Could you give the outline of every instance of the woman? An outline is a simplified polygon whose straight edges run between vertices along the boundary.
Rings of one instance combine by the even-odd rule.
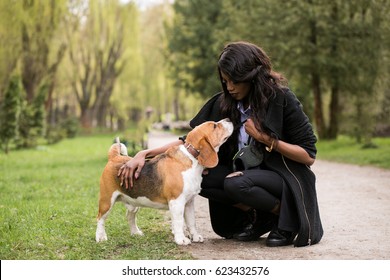
[[[222,237],[248,241],[256,240],[262,235],[270,231],[265,244],[272,247],[289,245],[304,246],[319,243],[323,233],[317,201],[315,186],[315,177],[309,167],[314,163],[316,154],[316,139],[312,127],[297,98],[287,87],[283,86],[284,77],[272,70],[270,59],[260,47],[247,42],[236,42],[226,45],[219,58],[218,69],[223,91],[213,96],[190,122],[191,128],[209,120],[216,121],[229,117],[237,129],[225,144],[219,150],[219,165],[205,172],[202,183],[201,195],[209,199],[209,209],[213,230]],[[142,151],[122,167],[118,174],[126,185],[132,185],[133,176],[137,179],[147,157],[164,152],[169,146],[181,144],[185,137],[179,140],[160,148]],[[233,172],[233,164],[232,159],[238,150],[252,141],[263,156],[262,164],[251,169]]]

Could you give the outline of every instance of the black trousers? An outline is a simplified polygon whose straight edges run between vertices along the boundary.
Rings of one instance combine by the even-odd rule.
[[[201,195],[209,199],[209,206],[211,222],[214,232],[223,237],[228,238],[243,228],[248,222],[248,217],[247,213],[232,205],[239,203],[243,203],[260,211],[268,212],[273,209],[277,202],[280,201],[281,205],[277,228],[290,231],[297,231],[298,227],[298,219],[294,199],[289,188],[282,178],[277,173],[270,171],[257,169],[244,171],[242,176],[225,179],[225,177],[233,171],[228,167],[223,165],[219,165],[214,168],[209,170],[209,174],[203,177]]]
[[[231,238],[233,234],[238,232],[249,222],[247,213],[234,206],[232,206],[238,202],[230,198],[228,194],[224,190],[224,181],[226,176],[232,172],[232,169],[223,165],[217,165],[214,169],[209,169],[209,173],[203,177],[200,195],[209,199],[209,211],[212,227],[215,233],[226,238]]]
[[[248,206],[265,212],[269,212],[275,208],[280,202],[283,190],[284,182],[283,178],[273,171],[256,169],[242,171],[243,175],[227,178],[224,181],[224,189],[228,196]]]

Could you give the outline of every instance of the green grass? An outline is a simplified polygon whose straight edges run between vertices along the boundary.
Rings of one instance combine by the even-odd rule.
[[[373,144],[375,144],[376,148],[362,148],[362,144],[357,144],[354,139],[346,137],[340,137],[335,141],[320,141],[317,143],[318,153],[317,158],[321,159],[339,162],[349,163],[359,165],[369,165],[387,169],[390,169],[390,138],[377,138],[373,139]]]
[[[120,203],[116,204],[106,223],[106,229],[109,240],[105,242],[95,243],[96,220],[98,201],[99,179],[106,162],[108,149],[112,142],[113,136],[95,136],[66,140],[56,145],[40,147],[34,150],[13,151],[8,155],[0,154],[0,259],[17,260],[63,260],[136,259],[191,259],[191,256],[174,243],[165,213],[155,209],[141,209],[138,215],[138,225],[144,232],[145,236],[130,236],[124,206]]]
[[[102,136],[84,137],[66,140],[51,146],[42,146],[34,150],[12,151],[8,156],[0,152],[0,260],[54,260],[147,259],[191,259],[192,257],[173,242],[169,224],[166,220],[166,213],[153,209],[141,209],[138,215],[138,223],[145,236],[130,236],[125,216],[125,208],[120,203],[116,204],[106,223],[106,229],[109,240],[105,242],[95,243],[96,220],[98,201],[99,179],[107,158],[107,151],[114,137],[109,135]],[[363,149],[350,138],[341,137],[336,141],[318,141],[318,158],[328,160],[363,165],[372,165],[390,169],[390,138],[376,138],[373,142],[377,145],[377,149]]]

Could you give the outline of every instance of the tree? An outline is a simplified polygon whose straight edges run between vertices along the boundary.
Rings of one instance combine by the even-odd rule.
[[[21,51],[20,32],[20,24],[21,16],[20,5],[20,1],[0,1],[0,41],[5,43],[0,44],[0,103],[3,98],[3,94],[5,89],[9,86],[9,80],[11,76],[17,65],[17,62],[20,56]]]
[[[21,72],[22,82],[26,93],[27,103],[29,104],[33,102],[39,88],[43,82],[48,82],[53,83],[58,66],[64,55],[66,46],[63,44],[57,45],[52,43],[58,27],[66,8],[66,0],[59,1],[55,0],[45,1],[30,1],[24,0],[21,5],[22,19],[20,24],[21,32],[21,44],[22,48],[21,61]],[[51,53],[57,53],[52,59],[50,56]],[[53,50],[53,46],[58,46],[57,50]]]
[[[284,2],[267,0],[261,3],[254,1],[250,1],[251,7],[241,6],[241,13],[249,12],[252,17],[258,17],[255,24],[251,24],[248,20],[241,23],[242,28],[251,29],[247,32],[250,39],[264,48],[269,53],[277,71],[284,73],[289,80],[291,87],[300,89],[304,92],[296,92],[303,101],[306,109],[308,101],[313,100],[314,108],[312,117],[313,117],[316,130],[320,138],[327,138],[327,128],[325,120],[324,96],[328,89],[327,84],[324,79],[324,75],[327,71],[327,65],[332,64],[332,59],[337,59],[329,56],[329,48],[327,44],[331,39],[327,32],[330,26],[326,24],[329,13],[329,1],[321,0],[309,0],[305,1],[299,0]],[[313,98],[309,99],[307,96],[311,91]],[[239,16],[232,19],[237,21],[241,17]]]
[[[371,141],[375,126],[377,111],[375,107],[378,99],[378,82],[383,74],[380,73],[388,71],[387,67],[384,63],[384,55],[389,47],[383,44],[386,36],[385,27],[390,10],[390,6],[388,1],[361,1],[357,4],[351,3],[344,9],[348,12],[345,27],[347,39],[344,43],[345,48],[343,54],[345,55],[349,54],[351,59],[348,61],[344,61],[348,66],[349,74],[346,78],[345,90],[349,93],[350,99],[355,108],[353,116],[355,120],[354,128],[353,132],[358,142],[368,147],[371,146]]]
[[[171,68],[172,77],[175,81],[175,87],[184,89],[189,92],[201,94],[203,96],[209,96],[220,90],[220,86],[218,80],[216,63],[221,46],[215,36],[213,29],[218,22],[222,3],[224,1],[192,0],[184,0],[182,1],[175,1],[174,6],[175,13],[174,18],[173,25],[168,28],[168,42],[169,61]]]
[[[72,9],[72,13],[68,20],[68,26],[67,35],[69,46],[69,56],[72,67],[71,80],[72,88],[77,98],[81,112],[81,123],[84,128],[88,128],[97,125],[105,127],[108,111],[109,101],[117,78],[123,69],[125,61],[122,58],[124,48],[123,43],[126,25],[125,26],[128,9],[123,8],[125,7],[132,9],[132,5],[124,6],[118,1],[113,1],[104,2],[100,1],[88,1],[89,6],[85,8],[85,1],[74,1],[75,6]]]
[[[321,139],[333,139],[337,137],[340,127],[340,118],[347,108],[355,106],[356,126],[363,128],[366,133],[373,125],[365,122],[373,115],[372,104],[375,100],[375,85],[382,68],[379,61],[383,54],[383,38],[387,31],[382,27],[387,23],[385,19],[389,12],[389,6],[388,1],[340,1],[310,0],[280,1],[270,0],[258,1],[250,0],[238,1],[228,0],[223,2],[222,12],[219,18],[228,29],[219,31],[219,40],[248,40],[256,43],[263,47],[270,55],[278,71],[286,73],[293,87],[299,89],[304,93],[300,95],[306,109],[308,101],[312,101],[306,96],[311,92],[314,106],[313,115],[316,131]]]
[[[7,155],[9,151],[9,144],[17,135],[19,118],[20,110],[20,93],[21,89],[20,82],[20,78],[16,76],[10,79],[9,85],[5,93],[4,100],[1,105],[0,116],[0,138],[2,143],[3,149]]]
[[[16,137],[16,144],[18,148],[30,148],[35,147],[38,143],[38,139],[45,136],[46,128],[46,112],[44,104],[44,101],[47,95],[47,85],[42,85],[38,90],[36,95],[30,104],[23,93],[23,96],[20,108],[21,111],[18,126],[18,137]]]

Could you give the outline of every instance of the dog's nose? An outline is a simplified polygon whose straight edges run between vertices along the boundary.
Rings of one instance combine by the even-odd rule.
[[[221,120],[217,123],[225,124],[229,124],[228,125],[232,124],[233,125],[230,119],[228,118],[226,118]]]
[[[223,125],[228,132],[229,136],[231,135],[234,129],[233,123],[231,122],[229,118],[226,118],[218,122],[221,123]]]

